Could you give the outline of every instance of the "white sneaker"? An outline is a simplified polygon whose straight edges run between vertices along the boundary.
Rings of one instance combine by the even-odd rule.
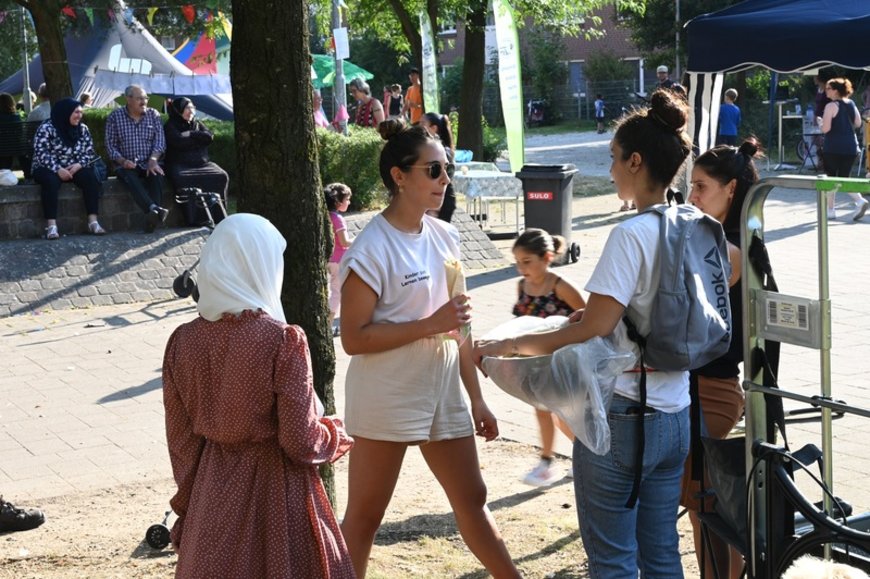
[[[830,220],[835,220],[837,219],[836,215],[836,211],[832,209],[828,209],[827,212],[827,218],[830,222]]]
[[[541,460],[538,465],[529,472],[521,479],[523,483],[531,486],[538,487],[548,486],[552,484],[561,477],[552,467],[552,463],[548,463],[546,460]]]
[[[862,198],[855,212],[852,214],[851,219],[853,221],[860,221],[864,216],[867,211],[870,204],[866,199]]]

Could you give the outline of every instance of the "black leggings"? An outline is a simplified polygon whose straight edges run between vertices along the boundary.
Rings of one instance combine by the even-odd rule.
[[[852,167],[857,156],[856,154],[845,154],[823,153],[824,169],[828,176],[837,177],[849,177],[851,172]]]
[[[45,219],[57,219],[59,191],[63,182],[57,174],[44,167],[37,167],[33,172],[33,179],[41,185],[42,200]],[[72,181],[82,191],[87,215],[98,214],[99,201],[102,191],[102,184],[96,176],[92,167],[84,167],[73,175]]]

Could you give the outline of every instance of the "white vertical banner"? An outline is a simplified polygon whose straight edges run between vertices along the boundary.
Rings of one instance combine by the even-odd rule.
[[[440,101],[438,84],[436,50],[432,24],[428,15],[425,11],[421,11],[419,15],[422,46],[422,76],[424,111],[440,114]]]
[[[519,42],[513,9],[507,0],[492,0],[498,51],[498,65],[501,101],[504,118],[511,171],[515,173],[520,171],[524,163],[524,127],[523,120],[524,114]]]

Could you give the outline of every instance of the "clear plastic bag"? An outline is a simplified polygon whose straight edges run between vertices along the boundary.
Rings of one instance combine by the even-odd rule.
[[[482,368],[496,384],[507,393],[535,407],[552,411],[566,422],[580,442],[597,454],[606,454],[610,447],[610,434],[607,415],[617,376],[635,365],[636,357],[634,353],[619,347],[614,339],[595,337],[583,343],[567,346],[548,356],[516,357],[507,358],[487,357],[482,360]],[[567,322],[566,318],[559,319],[520,317],[500,326],[488,334],[484,339],[509,339],[523,333],[533,333],[555,329]]]

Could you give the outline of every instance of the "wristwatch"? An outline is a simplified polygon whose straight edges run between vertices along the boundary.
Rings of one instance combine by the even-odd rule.
[[[157,162],[158,161],[158,157],[152,155],[150,158],[150,162],[151,161]]]

